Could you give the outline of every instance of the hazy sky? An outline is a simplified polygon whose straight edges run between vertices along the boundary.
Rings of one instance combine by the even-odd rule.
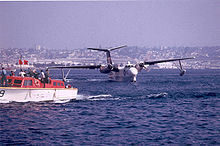
[[[32,47],[36,45],[46,46],[48,48],[69,48],[69,49],[100,46],[107,47],[116,46],[126,44],[130,46],[136,45],[141,46],[202,46],[206,45],[211,46],[216,45],[220,45],[220,0],[150,0],[146,1],[126,1],[116,2],[118,1],[96,2],[92,1],[88,2],[8,2],[0,2],[0,48],[19,47]]]

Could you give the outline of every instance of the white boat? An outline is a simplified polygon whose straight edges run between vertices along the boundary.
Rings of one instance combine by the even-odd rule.
[[[0,87],[0,103],[11,102],[13,101],[18,102],[39,101],[60,101],[67,100],[76,99],[77,94],[78,90],[77,88],[67,87],[65,87],[65,85],[63,81],[59,80],[55,80],[49,79],[49,83],[45,83],[45,85],[38,79],[32,78],[34,77],[7,76],[7,87]]]

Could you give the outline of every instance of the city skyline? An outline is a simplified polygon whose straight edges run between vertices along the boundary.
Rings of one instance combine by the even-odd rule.
[[[149,0],[147,1],[108,1],[104,2],[93,1],[81,2],[77,1],[67,2],[0,2],[0,48],[19,47],[17,48],[30,47],[39,44],[48,48],[60,49],[61,48],[67,48],[104,47],[109,47],[124,44],[131,46],[144,46],[148,47],[157,46],[220,46],[220,21],[218,18],[220,15],[220,1],[210,1],[206,0],[198,1],[182,0],[177,2],[172,0],[163,1],[161,0],[153,1]]]
[[[128,61],[135,64],[148,60],[149,61],[161,60],[174,58],[195,57],[193,60],[183,61],[184,67],[188,68],[199,69],[203,69],[207,68],[212,69],[220,69],[220,61],[219,57],[220,51],[220,47],[205,47],[201,48],[195,47],[180,47],[172,48],[174,47],[154,48],[156,47],[151,48],[147,48],[143,47],[144,48],[136,47],[135,49],[132,47],[127,47],[123,49],[112,51],[111,54],[112,59],[115,64],[126,64]],[[48,67],[48,66],[57,64],[61,65],[78,65],[82,64],[86,65],[95,64],[106,64],[106,54],[102,52],[93,51],[86,49],[61,50],[57,49],[58,50],[42,48],[38,47],[39,48],[12,48],[6,49],[0,48],[1,58],[0,56],[0,61],[3,66],[13,66],[17,63],[18,65],[18,60],[21,59],[22,54],[22,59],[27,60],[31,64],[40,64],[40,66]],[[170,63],[158,64],[162,68],[175,68],[177,64]]]

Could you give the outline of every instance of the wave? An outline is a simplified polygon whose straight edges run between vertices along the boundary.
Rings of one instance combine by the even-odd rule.
[[[72,99],[68,99],[66,100],[56,100],[52,102],[54,103],[66,103],[70,101]]]
[[[154,94],[150,94],[145,97],[152,98],[163,98],[168,96],[168,93],[164,92],[162,93]]]
[[[0,100],[0,103],[10,103],[10,101],[6,100]]]
[[[76,100],[108,100],[113,99],[112,96],[113,95],[107,94],[102,94],[98,95],[77,95]]]
[[[198,98],[211,97],[216,97],[220,94],[216,92],[205,92],[203,93],[194,93],[194,97]]]
[[[112,95],[108,94],[100,94],[102,95],[97,95],[89,96],[90,98],[94,98],[107,97],[112,97]]]
[[[99,82],[108,81],[105,79],[87,79],[87,81],[92,82]]]
[[[147,98],[145,97],[150,98],[161,98],[168,97],[168,93],[164,92],[161,93],[151,94],[145,96],[137,97],[113,97],[112,95],[108,94],[92,95],[77,95],[76,101],[77,100],[88,100],[92,101],[103,100],[125,100],[134,99]]]

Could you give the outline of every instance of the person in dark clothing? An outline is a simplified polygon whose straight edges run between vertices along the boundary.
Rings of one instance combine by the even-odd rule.
[[[13,72],[12,70],[10,76],[15,76],[14,70]]]
[[[49,70],[47,68],[45,75],[45,82],[48,83],[49,83]]]
[[[2,67],[2,72],[1,77],[2,75],[1,82],[2,86],[8,87],[7,86],[7,78],[6,77],[7,73],[5,69],[3,68]]]
[[[31,70],[30,68],[28,73],[30,77],[34,77],[34,73],[32,69]]]
[[[28,77],[28,74],[26,70],[23,72],[25,73],[24,76],[27,77]]]

